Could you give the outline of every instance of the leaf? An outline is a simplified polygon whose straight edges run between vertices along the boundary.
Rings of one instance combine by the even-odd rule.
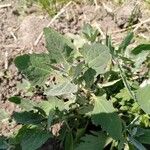
[[[92,122],[96,125],[101,125],[103,129],[109,133],[111,137],[112,137],[117,140],[121,139],[122,137],[122,121],[119,117],[115,111],[115,110],[111,102],[109,101],[108,101],[102,97],[97,97],[95,100],[94,108],[92,112]]]
[[[75,79],[79,77],[79,76],[82,72],[84,63],[80,62],[82,63],[77,64],[76,66],[72,66],[69,71],[69,76],[71,76],[73,80],[74,79]]]
[[[137,149],[138,150],[146,150],[146,149],[140,142],[133,138],[134,137],[129,136],[129,140]]]
[[[58,108],[60,111],[64,109],[64,104],[63,100],[59,100],[59,99],[55,97],[51,97],[51,99],[50,97],[48,101],[43,101],[39,103],[38,107],[42,109],[42,111],[43,109],[47,116],[48,116],[51,110],[55,110],[55,108]]]
[[[66,94],[76,93],[78,89],[77,85],[74,84],[68,81],[66,81],[66,82],[55,85],[51,88],[47,90],[46,95],[49,96],[58,96]]]
[[[53,109],[49,111],[49,113],[47,121],[48,128],[50,128],[54,118],[55,114],[55,110]]]
[[[73,136],[71,132],[67,132],[69,133],[66,133],[65,144],[65,150],[74,150],[73,137]]]
[[[100,84],[100,82],[98,85],[100,88],[112,86],[113,85],[120,81],[122,79],[119,79],[105,83]]]
[[[86,87],[91,87],[94,82],[96,74],[95,70],[94,70],[90,68],[84,73],[83,77],[84,81],[85,79]]]
[[[42,122],[44,118],[39,114],[31,112],[16,112],[11,116],[14,118],[17,123],[26,124],[36,124],[34,125],[41,123],[41,120]]]
[[[123,53],[127,47],[131,42],[134,36],[133,32],[130,33],[128,33],[124,40],[122,42],[119,47],[119,51],[123,50]]]
[[[7,150],[9,148],[9,144],[7,143],[5,138],[1,136],[0,137],[0,150]]]
[[[97,36],[99,33],[99,31],[98,30],[93,28],[90,24],[88,24],[88,23],[84,25],[82,32],[86,38],[88,40],[92,42],[94,42],[96,40]]]
[[[144,87],[139,89],[138,91],[137,89],[136,95],[138,104],[140,105],[141,109],[143,109],[144,112],[148,114],[150,114],[150,85],[148,85]]]
[[[91,45],[89,45],[87,44],[83,46],[83,47],[80,52],[83,56],[85,60],[85,63],[88,64],[88,67],[94,69],[97,73],[98,74],[104,74],[107,70],[107,68],[111,60],[111,55],[110,55],[108,47],[99,43],[95,43]]]
[[[44,53],[40,54],[31,54],[27,55],[27,54],[20,56],[16,57],[15,62],[15,64],[19,71],[21,71],[28,79],[33,85],[39,85],[45,82],[45,81],[48,77],[51,74],[52,70],[50,67],[51,63],[51,61],[48,55],[49,54],[45,54]]]
[[[136,55],[137,54],[141,53],[142,51],[146,51],[150,50],[150,44],[142,44],[140,45],[139,45],[132,50],[132,53]]]
[[[69,61],[70,57],[71,57],[71,53],[73,52],[74,47],[71,41],[66,38],[62,35],[53,29],[51,28],[45,28],[44,31],[44,33],[46,41],[46,46],[49,52],[49,57],[50,55],[51,59],[58,63],[60,63],[64,62]]]
[[[77,150],[103,150],[107,139],[106,135],[102,133],[96,135],[88,134],[81,138],[82,142],[77,146],[78,147],[74,149]]]
[[[51,136],[51,134],[49,132],[37,129],[28,129],[23,136],[21,143],[22,149],[23,150],[36,150],[42,146]]]
[[[30,100],[23,99],[19,97],[15,96],[10,98],[9,97],[9,101],[14,103],[18,105],[20,105],[18,106],[22,108],[22,109],[26,111],[30,111],[33,110],[36,105],[36,103]]]
[[[140,135],[136,138],[136,139],[140,142],[144,144],[150,144],[150,129],[143,129],[142,128],[138,129],[138,133],[139,132],[142,134]]]
[[[7,112],[3,109],[0,108],[0,124],[5,118],[6,120],[9,116]]]

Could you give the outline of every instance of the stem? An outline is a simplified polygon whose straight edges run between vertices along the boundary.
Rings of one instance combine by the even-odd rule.
[[[120,71],[120,74],[124,84],[129,93],[134,100],[137,101],[135,94],[131,89],[131,88],[126,78],[124,71],[122,70],[122,66],[121,65],[118,61],[118,59],[116,59],[116,62]]]

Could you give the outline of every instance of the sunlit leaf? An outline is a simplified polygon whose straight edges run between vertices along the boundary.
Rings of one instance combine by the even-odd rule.
[[[92,122],[96,125],[101,125],[103,129],[109,133],[112,138],[113,136],[113,138],[118,140],[122,138],[122,121],[117,114],[116,111],[113,106],[111,102],[109,101],[108,101],[102,97],[97,97],[95,100],[94,108],[92,112]]]
[[[85,60],[85,63],[88,64],[88,67],[94,69],[97,73],[98,74],[102,74],[106,72],[108,68],[108,66],[110,63],[111,59],[111,55],[110,55],[108,47],[99,43],[95,43],[91,45],[89,45],[87,44],[83,46],[83,47],[80,52],[83,56]]]
[[[33,85],[36,85],[44,83],[44,82],[48,77],[51,74],[52,70],[50,66],[51,65],[51,61],[48,55],[46,54],[27,54],[20,56],[16,57],[15,62],[15,64],[19,71],[21,71],[29,80]]]
[[[136,55],[137,54],[141,53],[143,51],[150,51],[150,44],[143,44],[139,45],[132,50],[132,53]]]
[[[68,81],[66,81],[66,82],[55,85],[51,88],[47,90],[46,95],[51,96],[58,96],[66,94],[76,93],[78,88],[76,87],[78,86]]]
[[[150,114],[150,85],[148,85],[144,87],[139,89],[138,91],[137,89],[136,95],[138,103],[145,113]]]

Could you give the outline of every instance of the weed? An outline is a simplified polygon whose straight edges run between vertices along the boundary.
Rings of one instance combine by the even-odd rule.
[[[14,112],[11,119],[14,119],[17,123],[22,125],[22,128],[18,131],[17,135],[12,136],[11,139],[5,139],[5,136],[0,138],[1,147],[6,148],[19,147],[25,150],[35,150],[39,148],[50,138],[54,138],[59,141],[59,144],[63,146],[65,150],[101,150],[105,148],[108,149],[131,149],[146,150],[145,144],[150,144],[150,120],[150,98],[150,84],[145,84],[141,88],[139,79],[140,65],[145,64],[148,69],[149,63],[149,56],[150,44],[145,44],[139,45],[129,51],[128,46],[130,44],[134,37],[133,33],[129,33],[118,47],[114,47],[111,40],[111,37],[107,36],[104,42],[99,37],[98,31],[93,29],[89,24],[85,26],[80,40],[68,39],[51,28],[45,28],[44,31],[48,53],[34,54],[27,54],[19,56],[15,59],[15,64],[19,71],[21,71],[30,82],[32,86],[43,86],[45,95],[47,96],[47,100],[38,103],[18,97],[12,97],[8,100],[23,108],[21,112]],[[45,86],[45,82],[50,76],[55,76],[55,80],[50,81],[49,87]],[[142,82],[149,78],[149,70],[143,72]],[[145,59],[142,59],[141,55],[145,54]]]

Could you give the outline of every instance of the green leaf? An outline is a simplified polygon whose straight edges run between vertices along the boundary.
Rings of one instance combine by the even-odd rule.
[[[0,136],[0,150],[7,150],[9,148],[9,144],[7,143],[6,138]]]
[[[137,101],[138,103],[145,113],[150,114],[150,85],[148,85],[144,87],[139,89],[139,91],[138,89],[136,93]]]
[[[0,108],[0,124],[5,118],[6,120],[9,116],[7,112],[3,109]]]
[[[33,110],[36,105],[36,103],[30,100],[22,99],[19,97],[15,96],[10,98],[9,97],[9,101],[14,103],[18,105],[19,105],[19,107],[26,111],[30,111]]]
[[[16,57],[15,62],[15,64],[19,71],[21,71],[29,80],[33,85],[39,85],[43,83],[44,83],[44,82],[48,77],[51,74],[52,70],[50,67],[51,63],[51,61],[48,55],[49,54],[45,54],[43,53],[41,54],[31,54],[27,55],[27,54],[20,56]]]
[[[49,111],[49,113],[47,121],[48,128],[50,128],[54,118],[55,114],[55,110],[53,109]]]
[[[51,136],[51,134],[47,131],[40,130],[36,129],[28,129],[23,136],[23,137],[21,142],[22,150],[36,150],[42,146]]]
[[[71,78],[74,79],[78,78],[81,73],[82,72],[84,63],[82,62],[76,65],[77,66],[72,66],[69,71],[69,76],[73,77]]]
[[[142,51],[146,51],[150,50],[150,44],[142,44],[140,45],[139,45],[132,50],[132,53],[136,55],[137,54],[141,53]]]
[[[82,142],[77,146],[78,147],[74,149],[76,150],[103,150],[106,142],[107,138],[105,134],[101,133],[100,134],[98,133],[99,134],[95,135],[88,134],[81,138]]]
[[[110,135],[113,138],[117,140],[118,140],[122,138],[122,121],[119,117],[115,111],[115,110],[111,102],[107,100],[102,97],[97,97],[95,100],[94,108],[92,112],[92,122],[96,125],[101,125],[103,129],[107,131]]]
[[[77,85],[74,84],[69,81],[66,81],[66,82],[55,85],[51,88],[47,90],[46,95],[49,96],[58,96],[66,94],[76,93],[78,89]]]
[[[137,149],[138,150],[147,150],[140,142],[133,138],[134,137],[129,136],[129,140]]]
[[[85,63],[88,64],[88,67],[94,69],[97,73],[98,74],[104,74],[107,70],[111,60],[111,55],[110,55],[108,47],[99,43],[95,43],[91,45],[89,45],[87,44],[83,46],[83,47],[80,52],[83,56],[85,60]]]
[[[95,70],[94,70],[90,68],[84,73],[83,77],[84,81],[85,79],[86,87],[91,87],[94,82],[96,74]]]
[[[45,28],[44,31],[44,33],[46,41],[46,46],[49,52],[49,55],[54,62],[60,63],[64,62],[69,61],[70,58],[73,51],[74,47],[71,41],[53,29],[51,28]]]
[[[140,130],[139,128],[137,132],[139,133],[140,132],[141,133],[136,139],[140,142],[144,144],[150,144],[150,129],[144,129],[140,128]]]
[[[59,100],[59,99],[55,97],[51,97],[51,99],[50,97],[48,101],[43,101],[39,103],[38,107],[42,109],[42,111],[43,109],[47,116],[48,116],[51,110],[55,110],[55,108],[58,108],[60,111],[64,109],[64,104],[63,100]]]
[[[99,33],[99,31],[98,30],[93,28],[90,24],[88,24],[88,23],[84,25],[82,32],[86,38],[88,40],[92,42],[94,42],[96,40],[97,36]]]
[[[74,150],[73,137],[73,136],[71,132],[67,132],[69,133],[66,133],[65,144],[65,150]]]
[[[121,52],[124,52],[129,44],[130,44],[134,36],[133,32],[129,33],[128,33],[124,40],[122,42],[119,47],[119,51],[124,50]]]
[[[17,123],[26,124],[36,124],[34,125],[41,123],[41,120],[42,122],[44,118],[39,114],[31,112],[16,112],[11,116],[14,118]]]

